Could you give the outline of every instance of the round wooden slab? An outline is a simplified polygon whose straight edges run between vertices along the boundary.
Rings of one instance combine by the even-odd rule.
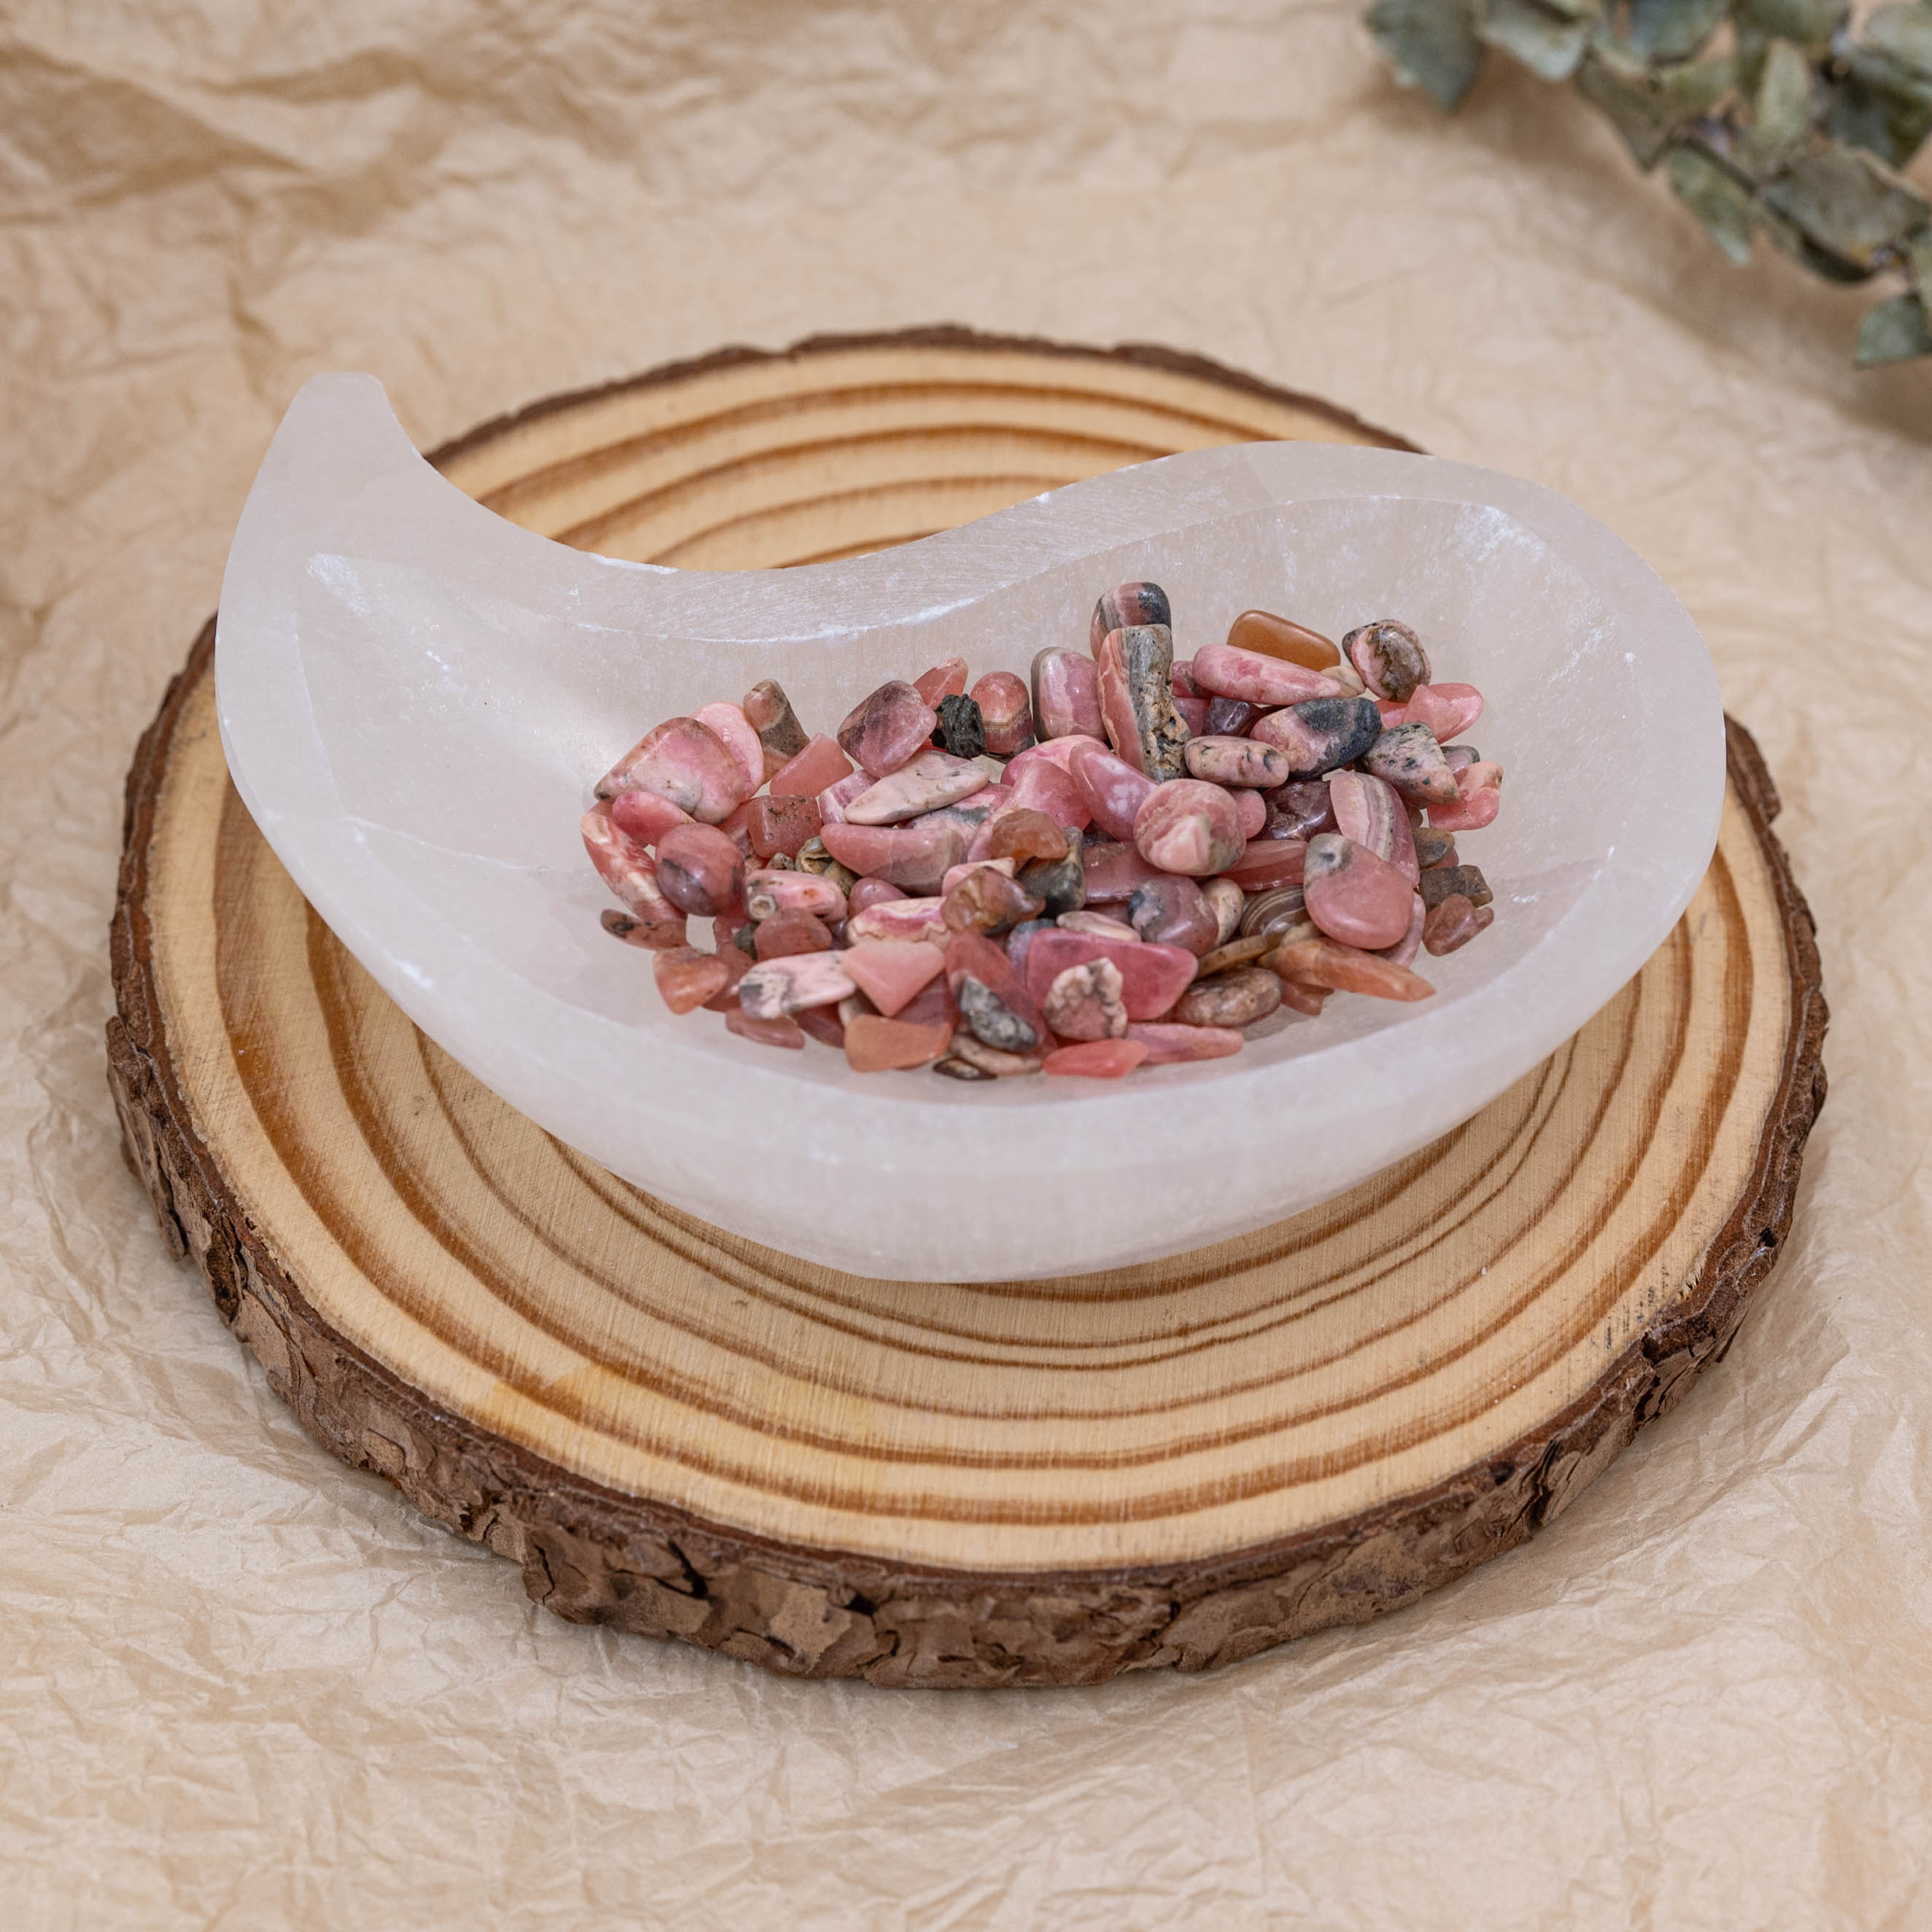
[[[1216,1666],[1313,1629],[1392,1610],[1522,1539],[1566,1504],[1727,1344],[1787,1228],[1804,1139],[1822,1098],[1824,1008],[1809,917],[1768,826],[1777,799],[1749,737],[1732,728],[1730,795],[1712,871],[1671,940],[1580,1036],[1463,1128],[1339,1201],[1236,1242],[1132,1270],[1049,1282],[956,1287],[842,1277],[697,1222],[610,1177],[510,1110],[415,1030],[308,910],[229,786],[214,718],[210,634],[204,633],[130,773],[109,1058],[128,1149],[172,1248],[199,1262],[223,1313],[324,1446],[390,1478],[425,1512],[520,1562],[531,1595],[563,1616],[700,1643],[784,1671],[928,1686],[1096,1682],[1125,1668]],[[618,555],[716,568],[793,563],[906,540],[1107,467],[1201,445],[1286,436],[1394,442],[1328,408],[1162,351],[1082,351],[943,332],[727,354],[492,424],[439,459],[459,484],[530,527]]]

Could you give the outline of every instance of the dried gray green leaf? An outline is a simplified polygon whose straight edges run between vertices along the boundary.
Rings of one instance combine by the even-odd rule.
[[[1885,53],[1856,47],[1846,54],[1826,122],[1826,131],[1834,140],[1869,150],[1894,168],[1906,165],[1932,132],[1932,83]]]
[[[1545,80],[1559,81],[1569,78],[1580,64],[1590,38],[1590,21],[1537,0],[1480,0],[1475,29],[1481,40],[1508,52]]]
[[[1421,87],[1447,110],[1456,108],[1478,76],[1486,53],[1462,0],[1375,0],[1365,16],[1365,24],[1401,86]]]
[[[1932,82],[1932,6],[1922,0],[1903,0],[1903,4],[1893,4],[1880,8],[1863,23],[1862,38],[1868,46],[1922,78]]]
[[[1913,189],[1866,153],[1852,149],[1832,148],[1804,157],[1763,193],[1767,206],[1789,221],[1814,248],[1868,273],[1928,218],[1928,204]]]
[[[1680,201],[1696,217],[1720,250],[1734,263],[1742,266],[1750,260],[1755,210],[1750,191],[1728,170],[1698,148],[1681,146],[1671,156],[1667,176]]]
[[[1687,59],[1700,51],[1726,16],[1729,0],[1634,0],[1629,17],[1628,44],[1636,53],[1667,62]]]
[[[1906,293],[1881,303],[1868,314],[1861,328],[1855,358],[1857,365],[1864,368],[1932,354],[1932,322],[1925,304],[1916,293]]]
[[[1830,51],[1833,38],[1845,24],[1850,15],[1849,0],[1737,0],[1733,13],[1741,31],[1750,29],[1768,39],[1781,39],[1794,42],[1814,58],[1821,58]]]
[[[1600,43],[1592,47],[1576,75],[1576,86],[1616,127],[1640,166],[1647,170],[1654,165],[1685,129],[1720,100],[1732,85],[1732,65],[1729,56],[1653,68],[1617,49]]]
[[[1743,157],[1755,173],[1766,178],[1790,165],[1807,142],[1811,131],[1814,106],[1812,64],[1802,50],[1792,41],[1776,38],[1769,44],[1753,100],[1751,123],[1742,143]]]

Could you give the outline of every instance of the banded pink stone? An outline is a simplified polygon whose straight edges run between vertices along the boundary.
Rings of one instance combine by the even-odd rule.
[[[1396,866],[1412,884],[1419,878],[1420,868],[1407,809],[1391,786],[1372,775],[1343,770],[1331,775],[1329,787],[1335,830],[1360,846]]]
[[[987,754],[995,758],[1008,758],[1022,749],[1034,736],[1030,699],[1027,684],[1012,673],[997,670],[984,675],[973,686],[970,695],[980,709]]]
[[[712,731],[725,746],[739,766],[745,779],[745,796],[758,791],[765,782],[765,753],[758,733],[740,706],[718,700],[704,706],[693,714],[695,721]]]
[[[1171,608],[1166,592],[1157,584],[1144,580],[1120,584],[1099,598],[1090,622],[1089,646],[1091,654],[1097,659],[1106,636],[1113,631],[1136,626],[1172,626]]]
[[[842,952],[803,953],[764,962],[752,967],[739,982],[737,991],[741,1008],[753,1018],[772,1019],[797,1012],[802,1009],[832,1005],[856,992],[855,983],[844,969]]]
[[[1144,800],[1136,814],[1133,830],[1134,845],[1148,863],[1164,871],[1201,878],[1227,870],[1242,854],[1244,845],[1238,813],[1229,794],[1219,786],[1184,778],[1160,785]]]
[[[943,947],[951,934],[944,920],[944,898],[939,896],[908,898],[902,896],[890,901],[873,900],[849,916],[847,928],[848,938],[854,942],[871,940],[910,942],[927,941]],[[854,889],[854,898],[867,885],[879,881],[861,880]]]
[[[1102,734],[1096,670],[1094,658],[1064,647],[1051,646],[1036,653],[1031,667],[1031,698],[1035,729],[1042,742],[1077,734],[1100,738]]]
[[[1294,662],[1227,644],[1209,644],[1197,650],[1192,662],[1192,680],[1202,692],[1272,708],[1288,706],[1310,700],[1341,695],[1341,687],[1326,675]]]
[[[796,870],[755,870],[744,875],[743,897],[746,913],[754,920],[767,918],[781,911],[803,911],[834,922],[847,918],[848,908],[844,892],[832,878]]]

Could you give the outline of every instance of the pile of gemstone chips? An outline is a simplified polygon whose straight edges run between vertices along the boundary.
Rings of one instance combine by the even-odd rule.
[[[868,694],[830,736],[807,734],[776,682],[656,725],[600,781],[580,829],[593,864],[626,909],[603,914],[608,932],[655,953],[657,988],[674,1012],[705,1007],[752,1042],[801,1049],[808,1035],[841,1050],[861,1072],[924,1067],[964,1081],[1043,1072],[1118,1078],[1139,1066],[1226,1057],[1280,1010],[1316,1016],[1334,991],[1413,1001],[1432,993],[1412,961],[1457,950],[1492,922],[1490,889],[1455,843],[1497,815],[1502,769],[1455,739],[1481,715],[1482,697],[1468,684],[1436,682],[1416,633],[1390,619],[1351,630],[1340,645],[1283,617],[1249,610],[1220,643],[1176,663],[1166,595],[1145,582],[1120,585],[1096,606],[1087,650],[1049,646],[1034,659],[1030,685],[1004,670],[977,680],[959,658]],[[715,950],[687,943],[691,918],[712,921]]]

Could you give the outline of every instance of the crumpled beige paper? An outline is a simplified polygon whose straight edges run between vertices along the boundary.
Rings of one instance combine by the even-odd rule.
[[[1454,122],[1384,82],[1346,4],[887,4],[467,6],[20,0],[0,15],[0,1922],[22,1928],[562,1927],[1872,1927],[1932,1924],[1932,1377],[1925,1149],[1932,1130],[1931,838],[1932,368],[1855,376],[1849,349],[1868,296],[1817,286],[1777,261],[1733,272],[1562,92],[1496,72]],[[1785,1261],[1727,1361],[1543,1538],[1390,1622],[1318,1638],[1204,1680],[1146,1676],[1088,1692],[925,1696],[778,1680],[715,1657],[566,1626],[528,1604],[512,1568],[444,1534],[308,1442],[160,1240],[118,1152],[100,1043],[122,770],[216,591],[229,532],[267,436],[301,380],[331,367],[376,370],[424,445],[523,400],[712,347],[939,320],[1088,340],[1162,340],[1330,398],[1439,452],[1535,477],[1608,520],[1653,561],[1706,628],[1730,708],[1756,732],[1785,794],[1782,830],[1818,916],[1834,1018],[1832,1084]]]

